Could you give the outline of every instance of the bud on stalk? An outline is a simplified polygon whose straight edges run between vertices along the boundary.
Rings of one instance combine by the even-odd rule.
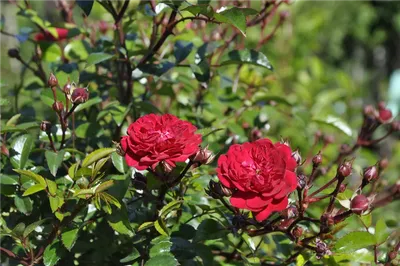
[[[47,121],[42,121],[40,125],[41,132],[42,131],[43,131],[47,133],[47,134],[51,132],[51,126],[52,126],[51,122]]]
[[[61,113],[63,111],[64,107],[62,102],[61,101],[57,101],[55,102],[54,102],[52,106],[53,110],[57,112],[57,113]]]
[[[318,154],[315,155],[312,160],[313,164],[313,167],[318,167],[322,162],[322,155],[320,150],[318,153]]]
[[[204,147],[206,148],[200,148],[198,151],[191,159],[194,163],[205,164],[205,165],[209,164],[214,160],[215,156],[208,148],[208,146]]]
[[[343,178],[349,176],[351,174],[352,170],[352,161],[349,161],[342,163],[339,167],[337,171],[337,172],[339,175],[339,177]]]
[[[210,180],[209,184],[208,189],[205,189],[206,193],[210,196],[216,199],[219,199],[225,196],[229,197],[230,196],[232,195],[232,191],[229,189],[223,186],[221,183]]]
[[[294,218],[298,216],[298,211],[296,206],[292,205],[290,206],[281,212],[281,216],[285,219],[290,219]]]
[[[52,73],[51,72],[49,79],[48,78],[48,83],[49,87],[56,87],[58,85],[58,81],[54,74]]]
[[[76,88],[72,93],[71,98],[71,102],[75,104],[78,104],[83,103],[87,101],[89,97],[89,93],[87,89],[85,88]]]
[[[369,200],[366,196],[362,195],[356,195],[351,201],[350,208],[352,212],[357,214],[360,215],[364,213],[369,210],[370,204]]]
[[[296,162],[298,166],[302,163],[302,158],[298,150],[295,150],[291,155],[292,157]]]
[[[367,168],[366,168],[363,174],[364,179],[368,182],[374,181],[374,180],[378,178],[378,168],[374,165],[375,166],[371,166]]]

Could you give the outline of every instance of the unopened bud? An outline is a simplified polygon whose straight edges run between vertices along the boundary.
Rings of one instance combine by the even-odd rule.
[[[67,83],[63,86],[63,89],[62,89],[65,94],[69,95],[71,92],[71,85],[69,82]]]
[[[89,98],[89,93],[87,89],[85,88],[76,88],[72,93],[71,98],[71,102],[75,104],[78,104],[86,102]]]
[[[368,211],[370,204],[369,200],[366,196],[362,195],[356,195],[351,201],[350,207],[352,212],[357,214],[360,215],[365,212]]]
[[[51,131],[51,126],[52,126],[51,122],[47,121],[42,121],[40,125],[41,132],[42,131],[43,131],[47,133],[50,133]]]
[[[307,176],[302,173],[301,173],[297,175],[297,188],[300,189],[304,189],[304,188],[306,185],[307,180]]]
[[[303,232],[304,231],[302,227],[298,226],[297,226],[293,229],[292,234],[295,238],[298,238],[302,236]]]
[[[366,105],[363,110],[364,116],[374,117],[376,113],[376,108],[375,110],[374,106],[370,105]]]
[[[291,155],[294,160],[296,161],[297,165],[300,165],[302,162],[302,158],[298,150],[295,150]]]
[[[208,150],[208,146],[204,148],[200,148],[198,152],[193,156],[192,161],[196,163],[205,164],[205,165],[209,164],[214,160],[215,156],[212,151]]]
[[[384,123],[385,122],[386,122],[392,118],[392,113],[390,109],[387,109],[384,102],[379,102],[378,106],[379,114],[379,120]]]
[[[364,178],[365,180],[366,178],[366,181],[370,182],[376,179],[377,179],[378,175],[378,168],[375,166],[371,166],[367,168],[366,168],[363,174]]]
[[[346,189],[347,188],[347,184],[341,184],[339,188],[339,193],[343,193]]]
[[[232,191],[221,184],[221,183],[210,180],[209,184],[208,189],[205,190],[208,195],[216,199],[219,199],[225,196],[227,196],[228,197],[232,195]]]
[[[175,167],[173,167],[165,161],[162,161],[161,164],[163,171],[163,172],[167,174],[172,172],[174,168]]]
[[[391,125],[393,131],[396,132],[400,131],[400,121],[393,121]]]
[[[281,216],[285,219],[290,219],[294,218],[298,216],[298,211],[296,206],[292,205],[290,206],[281,212]]]
[[[251,132],[251,141],[255,141],[261,139],[262,137],[262,132],[258,129],[253,129]]]
[[[322,155],[320,151],[319,150],[318,154],[315,155],[312,160],[313,164],[313,167],[318,167],[322,162]]]
[[[334,142],[335,140],[334,136],[332,135],[327,135],[325,136],[324,137],[324,143],[326,144],[330,144]]]
[[[340,177],[346,177],[350,175],[352,171],[352,162],[348,161],[343,163],[339,166],[337,173],[338,173]]]
[[[54,74],[52,73],[51,72],[49,79],[48,78],[48,83],[49,87],[56,87],[58,85],[58,81]]]
[[[20,58],[19,51],[17,49],[13,48],[14,49],[9,49],[8,52],[8,56],[11,58]]]
[[[285,19],[289,17],[290,13],[287,11],[284,11],[280,12],[280,17],[281,19]]]
[[[325,243],[318,238],[316,240],[316,250],[315,248],[316,253],[316,257],[317,259],[321,259],[323,256],[327,255],[331,255],[332,253],[329,249],[326,243]]]
[[[398,252],[397,252],[393,250],[394,251],[392,251],[388,253],[388,256],[390,260],[391,261],[395,260],[398,254]]]
[[[63,111],[64,107],[62,102],[58,101],[57,101],[55,102],[54,102],[52,106],[53,110],[57,112],[57,113],[61,113]]]

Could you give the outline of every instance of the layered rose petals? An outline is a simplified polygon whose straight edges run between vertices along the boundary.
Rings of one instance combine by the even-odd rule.
[[[288,203],[288,195],[296,189],[297,185],[297,179],[294,171],[297,165],[295,160],[291,156],[292,151],[289,146],[279,143],[274,144],[268,139],[261,139],[254,142],[241,144],[232,145],[226,154],[219,156],[217,172],[220,182],[227,187],[234,191],[230,201],[232,205],[238,208],[251,210],[258,221],[263,221],[273,212],[282,210],[286,208]]]
[[[128,136],[124,136],[121,140],[121,144],[122,148],[125,153],[125,158],[128,165],[134,167],[139,170],[144,170],[150,167],[154,169],[161,161],[165,161],[169,165],[174,167],[176,162],[183,162],[198,151],[201,140],[201,134],[195,134],[197,128],[189,122],[181,120],[174,116],[169,114],[161,115],[150,114],[142,117],[130,125],[127,131]]]

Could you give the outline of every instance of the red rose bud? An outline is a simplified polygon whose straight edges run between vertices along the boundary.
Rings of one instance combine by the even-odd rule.
[[[56,28],[56,31],[58,36],[56,37],[54,37],[51,33],[47,31],[38,33],[34,36],[35,41],[59,41],[67,39],[69,30],[68,29],[60,28]]]
[[[384,102],[379,102],[378,106],[379,114],[379,120],[384,123],[385,122],[386,122],[392,118],[392,113],[390,109],[387,109]]]
[[[87,89],[85,88],[76,88],[72,93],[71,98],[71,102],[75,104],[78,104],[83,103],[87,101],[89,97],[89,93]]]
[[[14,49],[9,49],[8,52],[8,56],[11,58],[18,58],[16,59],[20,58],[19,52],[18,50],[13,48]]]
[[[211,163],[215,157],[212,152],[213,151],[208,150],[208,146],[204,148],[200,148],[198,152],[193,156],[192,161],[196,163],[204,164],[206,165]]]
[[[165,174],[166,172],[167,174],[172,172],[174,168],[174,167],[167,163],[168,162],[162,161],[161,164],[162,168]]]
[[[296,206],[290,205],[292,206],[290,206],[281,212],[281,216],[285,219],[290,219],[294,218],[298,216],[298,211]]]
[[[57,101],[55,102],[54,102],[52,106],[53,110],[57,112],[57,113],[61,113],[63,111],[64,107],[62,102],[58,101]]]
[[[48,83],[49,87],[56,87],[58,85],[58,81],[54,74],[52,73],[51,72],[49,79],[48,78]]]
[[[302,174],[298,174],[297,177],[297,189],[304,189],[305,186],[307,181],[307,176],[301,173]]]
[[[338,173],[340,177],[346,177],[350,175],[352,171],[352,164],[349,160],[348,162],[345,162],[339,166],[337,173]]]
[[[205,190],[208,195],[216,199],[219,199],[226,196],[228,197],[232,195],[232,191],[229,189],[223,186],[221,183],[210,180],[209,184],[208,189]]]
[[[258,129],[253,129],[251,132],[251,141],[255,141],[261,139],[262,137],[262,132]]]
[[[375,166],[371,166],[367,168],[366,168],[363,174],[364,178],[365,179],[369,182],[373,181],[373,180],[377,179],[378,175],[378,168]]]
[[[395,260],[398,254],[398,252],[394,251],[392,251],[388,253],[388,256],[390,260],[391,261]]]
[[[47,133],[50,133],[51,131],[51,126],[52,126],[51,122],[47,121],[42,121],[40,125],[41,132],[42,131],[43,131]]]
[[[110,28],[109,24],[106,22],[102,20],[101,22],[100,20],[99,26],[99,30],[102,34],[106,34],[106,33]]]
[[[304,231],[302,227],[298,226],[296,226],[292,231],[292,235],[296,238],[300,238],[302,236],[303,232]]]
[[[297,165],[300,165],[302,162],[302,158],[298,150],[295,150],[291,155],[294,160],[296,161]]]
[[[154,170],[161,161],[165,161],[173,167],[178,162],[185,162],[187,159],[198,151],[202,136],[196,133],[197,129],[194,125],[187,121],[182,120],[170,114],[159,115],[153,114],[148,114],[138,119],[128,127],[127,136],[122,137],[120,144],[125,154],[125,159],[128,165],[134,167],[138,170],[144,170],[150,167]]]
[[[346,189],[347,188],[347,184],[341,184],[339,188],[339,193],[343,193]]]
[[[62,89],[65,94],[70,95],[71,91],[71,85],[69,82],[65,84],[63,88],[64,89]]]
[[[322,155],[320,151],[319,150],[318,154],[315,155],[312,160],[313,164],[313,167],[318,167],[322,162]]]
[[[288,205],[288,195],[297,188],[297,178],[295,172],[297,165],[296,161],[291,156],[292,152],[289,146],[281,143],[274,143],[270,140],[265,138],[252,142],[248,142],[238,145],[231,145],[227,153],[220,156],[218,160],[217,174],[220,181],[224,186],[232,190],[232,196],[230,200],[231,205],[237,208],[251,210],[256,220],[260,222],[265,220],[274,212],[280,212],[286,209]]]
[[[365,106],[363,110],[364,116],[373,117],[375,117],[377,111],[376,110],[372,105],[368,105],[366,106]]]
[[[352,212],[357,214],[360,215],[365,212],[368,211],[370,204],[369,200],[366,196],[362,195],[356,195],[351,201],[350,208]]]

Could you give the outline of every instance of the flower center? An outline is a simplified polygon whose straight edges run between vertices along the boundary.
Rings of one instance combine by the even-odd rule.
[[[157,132],[159,135],[160,141],[164,141],[172,137],[171,136],[171,135],[169,131],[157,131]]]

